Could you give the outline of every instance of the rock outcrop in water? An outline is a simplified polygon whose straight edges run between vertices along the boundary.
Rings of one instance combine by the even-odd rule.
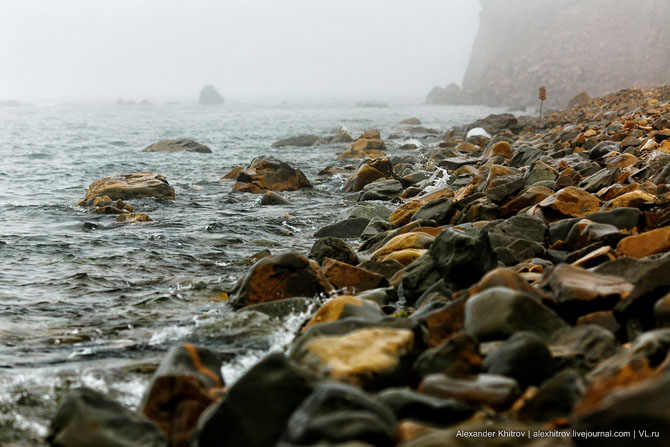
[[[462,92],[455,83],[444,89],[439,87],[430,92],[426,102],[441,104],[485,104],[493,106],[514,106],[537,105],[538,88],[543,84],[547,89],[547,106],[562,109],[578,93],[585,92],[592,96],[598,96],[630,86],[650,87],[670,82],[670,33],[665,19],[670,13],[670,3],[664,0],[650,0],[642,2],[599,0],[586,1],[570,0],[549,1],[523,0],[506,1],[482,0],[479,29],[462,84]]]
[[[155,375],[141,408],[150,421],[97,393],[79,389],[67,394],[50,430],[50,442],[63,447],[76,446],[79,439],[118,439],[118,446],[165,445],[164,435],[176,446],[188,437],[195,446],[244,445],[275,447],[312,446],[410,447],[490,445],[521,446],[538,444],[557,447],[601,445],[601,438],[585,438],[583,432],[646,430],[645,445],[662,447],[668,443],[670,365],[670,211],[670,86],[647,91],[632,89],[584,102],[569,110],[548,116],[543,126],[533,118],[494,116],[450,130],[441,138],[428,139],[426,150],[363,161],[359,166],[376,165],[392,176],[375,179],[348,197],[357,201],[327,230],[353,235],[350,244],[331,238],[314,243],[311,260],[294,251],[273,256],[263,253],[231,292],[233,338],[216,346],[228,357],[231,346],[296,317],[299,306],[304,323],[284,353],[270,353],[226,390],[218,373],[215,353],[183,344],[168,354]],[[607,437],[607,445],[630,446],[630,438]],[[490,134],[468,135],[468,129],[486,125]],[[243,332],[239,321],[251,326]]]
[[[166,140],[162,140],[145,147],[142,152],[175,152],[182,151],[202,153],[210,153],[212,152],[210,148],[191,139],[178,139],[176,140],[168,139]]]
[[[291,146],[300,147],[305,147],[325,145],[339,143],[348,143],[352,141],[351,135],[345,127],[334,135],[320,137],[315,135],[308,135],[308,134],[291,137],[276,141],[271,146],[274,148],[278,148]]]
[[[305,188],[312,188],[312,185],[301,170],[273,157],[265,156],[255,157],[246,169],[240,170],[235,174],[236,183],[233,188],[237,191],[258,194],[262,194],[268,191],[293,191]]]
[[[128,200],[148,197],[160,199],[174,200],[175,196],[174,188],[170,186],[166,178],[163,175],[147,172],[142,173],[122,174],[112,177],[101,178],[90,185],[83,200],[77,204],[84,206],[90,206],[95,198],[106,197],[112,200]]]
[[[200,90],[199,101],[199,105],[219,105],[224,103],[224,98],[217,90],[214,86],[210,85],[206,85]]]

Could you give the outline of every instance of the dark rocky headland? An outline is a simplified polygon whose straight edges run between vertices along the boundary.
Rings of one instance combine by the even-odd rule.
[[[155,372],[136,413],[95,391],[80,387],[62,397],[47,440],[54,446],[284,446],[511,446],[668,445],[670,421],[670,167],[670,86],[647,90],[630,89],[588,101],[543,120],[506,114],[491,116],[438,136],[421,127],[403,127],[401,132],[421,137],[426,147],[392,151],[377,130],[366,131],[339,157],[360,161],[343,188],[343,197],[352,203],[336,222],[318,230],[311,252],[258,253],[227,299],[239,320],[255,318],[268,322],[303,314],[305,321],[286,352],[270,353],[233,384],[225,384],[220,371],[223,358],[214,345],[178,344],[167,354]],[[263,194],[268,205],[284,202],[279,192],[313,187],[300,168],[266,155],[225,175],[235,193]],[[143,173],[104,179],[93,183],[81,205],[122,216],[132,212],[122,201],[145,196],[174,199],[174,190],[159,174]],[[585,433],[628,432],[631,437],[585,437]],[[339,172],[331,166],[322,175]]]
[[[538,88],[543,84],[547,89],[547,107],[563,110],[574,96],[583,92],[595,97],[630,87],[648,88],[668,83],[670,79],[670,31],[666,19],[670,13],[670,2],[663,0],[646,0],[637,2],[625,0],[481,0],[480,26],[461,86],[454,84],[434,88],[427,97],[427,102],[437,104],[484,104],[492,106],[514,106],[518,108],[538,105]]]

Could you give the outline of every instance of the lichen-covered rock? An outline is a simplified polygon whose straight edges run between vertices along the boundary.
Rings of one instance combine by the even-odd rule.
[[[170,185],[164,176],[148,172],[143,173],[123,174],[112,177],[108,177],[97,180],[90,185],[84,199],[77,204],[84,206],[91,206],[93,202],[96,198],[107,196],[113,201],[118,200],[128,200],[148,197],[162,199],[174,200],[175,196],[174,188]]]
[[[398,329],[377,327],[355,330],[343,335],[324,335],[311,338],[292,353],[292,358],[305,367],[322,377],[355,385],[368,389],[378,389],[390,385],[404,383],[409,365],[407,364],[415,346],[414,333],[407,329]]]

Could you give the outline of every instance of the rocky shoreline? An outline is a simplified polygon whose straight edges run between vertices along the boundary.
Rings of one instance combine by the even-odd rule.
[[[670,336],[670,214],[667,206],[670,199],[670,86],[649,90],[628,89],[549,116],[542,124],[536,118],[495,115],[449,131],[438,140],[429,129],[415,127],[402,132],[429,137],[423,149],[412,148],[390,157],[380,131],[365,131],[338,159],[360,160],[343,187],[344,199],[353,203],[336,222],[318,230],[310,253],[259,253],[226,300],[239,317],[259,314],[281,322],[290,315],[306,314],[305,322],[286,352],[269,354],[231,386],[224,383],[219,352],[187,343],[173,347],[156,371],[136,413],[86,387],[72,390],[62,398],[47,440],[54,446],[385,446],[415,447],[488,445],[507,446],[667,445],[669,434]],[[133,209],[122,201],[142,197],[174,200],[174,191],[162,175],[141,172],[93,182],[81,204],[96,212],[131,216]],[[313,187],[299,168],[272,157],[257,157],[246,168],[238,167],[223,178],[235,182],[232,191],[262,194],[267,205],[282,203],[281,191]],[[339,168],[328,168],[322,175],[332,175]]]

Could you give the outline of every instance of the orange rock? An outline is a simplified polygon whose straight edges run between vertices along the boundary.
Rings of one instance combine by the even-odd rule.
[[[501,141],[494,144],[491,149],[491,156],[502,156],[505,158],[513,158],[513,152],[511,146],[507,141]]]
[[[255,157],[247,168],[238,173],[237,182],[234,186],[235,191],[247,192],[258,194],[262,194],[269,190],[274,191],[291,191],[303,188],[312,188],[312,185],[301,170],[273,157],[265,156]]]
[[[651,205],[655,203],[656,199],[654,195],[642,190],[636,190],[618,196],[612,200],[604,204],[603,210],[607,210],[622,207],[631,207],[638,208],[644,205]]]
[[[378,261],[382,262],[386,261],[393,260],[398,262],[404,266],[407,266],[423,255],[428,251],[425,249],[408,248],[392,252],[378,259]]]
[[[558,311],[560,315],[570,317],[575,320],[580,316],[592,311],[611,309],[615,304],[629,296],[633,288],[633,284],[621,278],[615,276],[599,274],[568,264],[560,264],[546,272],[542,280],[541,287],[550,291],[551,295],[548,299]]]
[[[427,330],[427,338],[426,342],[429,347],[436,347],[450,337],[459,332],[463,328],[465,303],[466,298],[460,298],[450,302],[445,306],[429,312],[422,318]]]
[[[608,187],[602,189],[598,192],[598,196],[603,200],[609,201],[619,196],[630,192],[635,191],[640,189],[640,184],[636,183],[625,185],[620,183],[616,183]]]
[[[499,267],[485,274],[480,281],[468,289],[468,295],[472,296],[487,289],[495,287],[504,287],[515,290],[528,292],[532,295],[537,295],[537,289],[531,287],[523,277],[513,270],[507,268]]]
[[[587,269],[617,258],[615,250],[609,246],[604,246],[591,252],[571,264],[575,266]]]
[[[437,428],[411,419],[400,420],[396,429],[396,433],[395,437],[398,444],[409,441],[421,437],[438,430]]]
[[[462,152],[470,153],[475,151],[479,149],[479,147],[473,144],[465,142],[463,142],[458,145],[455,149]]]
[[[415,341],[413,332],[408,329],[380,328],[366,328],[352,331],[343,335],[319,335],[306,342],[292,353],[292,358],[304,367],[322,377],[355,385],[370,390],[378,389],[386,381],[393,380],[397,382],[397,374],[414,350]]]
[[[373,260],[377,260],[382,257],[396,251],[407,249],[428,249],[434,240],[434,238],[428,235],[421,233],[411,233],[411,232],[396,236],[390,240],[373,254],[371,258]]]
[[[481,175],[481,172],[475,167],[471,165],[464,165],[455,170],[452,175],[456,177],[460,176],[461,175]]]
[[[520,194],[503,205],[499,209],[501,217],[508,217],[516,214],[525,208],[539,203],[553,193],[551,189],[541,186],[532,186]]]
[[[445,227],[443,226],[441,227],[420,227],[412,229],[411,232],[425,233],[433,237],[436,237]]]
[[[396,227],[402,226],[410,222],[413,216],[422,206],[435,199],[443,197],[454,197],[453,191],[449,188],[445,188],[426,195],[410,200],[394,210],[389,218],[389,222]]]
[[[341,262],[330,258],[326,258],[321,267],[324,273],[325,278],[337,289],[346,289],[352,294],[367,290],[385,286],[388,282],[383,276],[365,269]]]
[[[338,160],[349,159],[353,159],[372,158],[370,159],[384,158],[387,156],[386,153],[380,150],[371,149],[367,150],[355,150],[351,149],[341,153],[337,157]]]
[[[363,132],[359,138],[374,139],[381,139],[381,134],[379,130],[377,129],[370,129],[363,131]]]
[[[125,213],[119,215],[115,220],[116,222],[131,223],[129,224],[136,223],[150,222],[153,220],[145,213]]]
[[[579,188],[573,186],[569,186],[562,189],[556,193],[549,196],[539,203],[539,204],[546,216],[547,211],[553,212],[563,216],[578,217],[582,217],[600,210],[600,200],[593,195]]]
[[[220,364],[217,356],[210,352],[189,344],[184,344],[172,349],[165,358],[156,372],[140,405],[141,412],[159,426],[168,438],[172,447],[187,447],[190,434],[194,429],[201,414],[208,406],[224,395],[223,380],[219,371]]]
[[[239,166],[237,166],[227,173],[220,179],[221,181],[230,180],[236,180],[239,173],[239,172],[243,170],[243,167]]]
[[[103,178],[96,181],[91,184],[83,200],[80,204],[85,206],[89,206],[89,201],[98,197],[107,196],[112,200],[127,200],[147,197],[174,200],[175,196],[174,188],[171,187],[165,177],[161,175],[148,172],[123,174],[112,177]]]
[[[325,278],[317,262],[309,260],[302,255],[297,253],[289,252],[273,256],[264,257],[251,268],[235,287],[235,293],[228,301],[235,308],[240,308],[247,305],[273,301],[285,298],[301,296],[306,297],[312,297],[321,293],[327,293],[332,290],[332,286]]]
[[[665,252],[670,250],[670,226],[649,231],[638,235],[629,236],[621,240],[617,245],[617,252],[624,256],[636,258],[642,258],[653,254]]]
[[[375,304],[354,296],[347,295],[343,295],[333,298],[322,305],[312,318],[303,328],[301,332],[305,332],[310,327],[317,324],[336,321],[347,316],[366,311],[378,312],[380,319],[382,315],[380,308]],[[363,309],[364,304],[368,309]]]
[[[359,138],[351,144],[350,149],[353,151],[378,150],[386,149],[382,140],[378,139]]]
[[[487,190],[491,188],[496,186],[495,181],[498,177],[502,177],[513,174],[517,173],[518,171],[512,168],[500,165],[493,165],[489,170],[485,187],[484,189]]]
[[[578,417],[591,411],[596,408],[607,398],[613,394],[618,390],[626,388],[660,375],[660,368],[654,369],[650,367],[648,360],[644,357],[635,357],[621,365],[613,371],[609,371],[599,377],[592,378],[590,385],[584,393],[580,401],[577,402],[573,410],[573,414]]]
[[[413,215],[424,205],[423,201],[418,199],[410,200],[394,210],[389,218],[389,222],[396,227],[402,226],[410,222]]]
[[[625,153],[620,154],[612,157],[608,157],[606,160],[606,166],[609,168],[616,167],[622,169],[635,164],[638,162],[638,158],[631,154]]]
[[[362,164],[349,178],[341,190],[344,192],[348,192],[361,191],[364,186],[374,181],[386,177],[382,172],[367,164]]]

